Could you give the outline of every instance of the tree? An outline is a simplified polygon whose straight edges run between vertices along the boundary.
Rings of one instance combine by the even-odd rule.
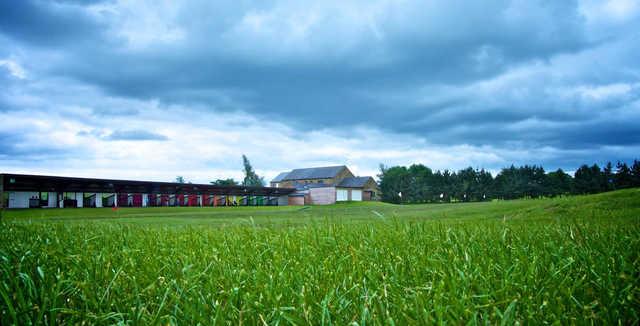
[[[462,201],[470,201],[478,199],[478,191],[479,185],[478,172],[471,167],[466,168],[466,169],[458,171],[456,181],[456,198]]]
[[[478,200],[482,201],[489,200],[494,197],[494,190],[492,186],[494,180],[491,173],[482,169],[477,172],[478,180],[478,185],[477,196]]]
[[[617,167],[616,175],[615,176],[615,180],[616,188],[620,189],[632,187],[633,185],[633,180],[632,171],[625,162],[618,162],[616,167]]]
[[[615,176],[613,172],[613,167],[611,162],[607,162],[607,163],[603,169],[602,182],[602,188],[606,191],[613,190],[616,188],[615,183]]]
[[[632,175],[633,179],[633,186],[636,187],[640,187],[640,161],[636,160],[634,160],[631,170]]]
[[[402,203],[407,203],[410,186],[409,174],[407,168],[399,166],[388,168],[380,165],[381,172],[378,176],[380,180],[380,190],[382,194],[381,196],[383,201],[397,204]]]
[[[176,176],[175,182],[178,183],[183,184],[187,183],[186,182],[183,176]]]
[[[443,184],[441,195],[442,193],[442,200],[446,202],[450,202],[455,195],[457,189],[456,184],[457,175],[446,169],[442,172],[442,186]]]
[[[573,181],[571,175],[566,173],[561,169],[556,170],[556,171],[548,173],[546,181],[547,181],[547,186],[548,192],[550,196],[554,196],[570,194],[572,190],[572,185]]]
[[[431,169],[421,164],[415,164],[410,166],[407,172],[411,186],[402,193],[406,196],[407,201],[414,203],[422,203],[428,201],[432,196],[430,184],[433,174]]]
[[[246,186],[262,187],[266,184],[265,183],[264,179],[258,176],[253,169],[247,157],[243,154],[242,156],[243,160],[244,172],[245,176],[243,181],[243,185]]]
[[[602,174],[599,165],[595,164],[590,167],[586,165],[582,165],[575,173],[574,178],[574,192],[578,194],[590,194],[597,193],[602,191]]]
[[[209,182],[213,185],[222,186],[237,186],[238,184],[239,183],[232,178],[228,178],[226,179],[219,179]]]
[[[498,174],[494,180],[494,191],[498,198],[507,199],[521,198],[524,194],[524,183],[520,175],[519,168],[516,168],[513,164],[508,168],[503,168]]]

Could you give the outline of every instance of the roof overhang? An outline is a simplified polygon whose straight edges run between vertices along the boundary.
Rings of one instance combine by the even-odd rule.
[[[185,184],[165,182],[86,178],[17,174],[1,174],[3,181],[3,191],[10,191],[66,192],[124,193],[172,194],[202,194],[225,195],[247,195],[270,196],[283,196],[295,192],[294,188],[255,187],[239,186],[225,186],[206,184]]]

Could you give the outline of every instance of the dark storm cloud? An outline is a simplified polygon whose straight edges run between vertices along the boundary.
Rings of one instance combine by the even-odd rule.
[[[24,51],[52,50],[51,62],[32,64],[33,73],[48,76],[62,76],[99,89],[109,96],[158,102],[162,105],[193,105],[219,111],[243,111],[271,121],[283,121],[300,130],[331,128],[341,130],[364,124],[394,134],[409,134],[433,144],[533,148],[549,146],[562,150],[592,150],[606,146],[634,147],[640,144],[638,127],[630,121],[640,117],[639,97],[638,36],[633,27],[640,27],[635,13],[617,27],[594,25],[579,1],[504,1],[461,1],[352,4],[325,2],[312,6],[276,1],[232,4],[191,2],[187,5],[170,4],[168,9],[154,3],[144,7],[141,2],[123,6],[108,2],[84,6],[78,1],[41,2],[29,1],[0,4],[0,33],[18,43],[26,43]],[[116,131],[108,137],[112,140],[167,140],[166,136],[143,131]],[[144,109],[111,107],[97,103],[91,107],[94,116],[137,115]]]
[[[129,52],[121,48],[103,46],[100,40],[68,54],[68,59],[58,66],[57,73],[67,73],[89,82],[98,84],[115,93],[129,96],[179,98],[171,94],[194,88],[214,90],[222,88],[239,88],[257,93],[266,104],[260,108],[288,114],[298,111],[298,106],[289,104],[316,95],[326,98],[336,93],[343,98],[352,90],[435,82],[462,83],[498,74],[511,65],[530,59],[545,59],[554,54],[579,50],[586,45],[575,2],[554,2],[536,6],[497,1],[469,8],[469,4],[462,2],[455,6],[434,8],[439,15],[425,16],[405,10],[394,10],[378,19],[381,31],[388,35],[384,41],[374,41],[369,32],[343,37],[330,33],[340,25],[330,20],[315,29],[319,36],[310,35],[311,47],[318,47],[318,52],[298,54],[296,48],[277,54],[278,42],[252,45],[253,37],[239,32],[231,34],[232,39],[224,38],[240,20],[253,11],[241,7],[236,10],[227,9],[236,20],[223,25],[210,23],[210,12],[186,7],[187,17],[182,17],[187,36],[185,41],[173,46],[161,47]],[[38,31],[51,29],[49,25],[66,25],[74,23],[73,30],[81,30],[83,34],[96,28],[97,24],[83,24],[64,16],[74,11],[32,5],[32,10],[21,10],[15,16],[24,18],[6,22],[10,34],[20,34],[23,20],[31,22],[30,27]],[[346,43],[361,43],[343,54],[322,53],[332,48],[323,46],[325,42]],[[371,53],[377,53],[390,63],[377,64]],[[341,113],[346,110],[330,105],[323,109]],[[45,16],[41,23],[31,16]],[[357,101],[362,101],[356,95],[350,95]],[[534,20],[526,14],[537,15]],[[211,37],[203,41],[203,34]],[[301,41],[300,47],[308,45]]]
[[[105,140],[118,141],[122,140],[131,141],[165,141],[169,139],[164,135],[147,131],[141,130],[119,130],[113,132],[104,138]]]
[[[100,25],[84,10],[79,7],[62,2],[56,2],[32,0],[22,1],[0,1],[0,32],[11,37],[20,42],[26,41],[32,44],[53,46],[71,42],[92,42],[99,41]]]

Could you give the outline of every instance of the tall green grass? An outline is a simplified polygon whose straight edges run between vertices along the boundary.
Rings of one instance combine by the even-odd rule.
[[[640,192],[635,190],[592,196],[495,204],[399,206],[387,205],[340,205],[329,207],[271,209],[264,217],[259,209],[216,211],[172,211],[167,214],[185,213],[184,223],[178,223],[180,217],[146,217],[151,210],[123,211],[123,216],[60,216],[60,211],[18,211],[6,213],[0,228],[0,325],[75,323],[108,324],[335,324],[428,324],[446,322],[454,324],[557,323],[637,324],[640,319]],[[99,214],[91,210],[74,210],[72,214]]]

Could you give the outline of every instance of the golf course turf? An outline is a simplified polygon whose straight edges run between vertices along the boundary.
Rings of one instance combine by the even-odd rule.
[[[0,325],[57,323],[122,324],[318,324],[416,324],[555,323],[638,324],[640,315],[640,188],[593,195],[557,198],[471,203],[413,205],[403,206],[371,202],[302,207],[135,208],[4,210],[0,227]]]

